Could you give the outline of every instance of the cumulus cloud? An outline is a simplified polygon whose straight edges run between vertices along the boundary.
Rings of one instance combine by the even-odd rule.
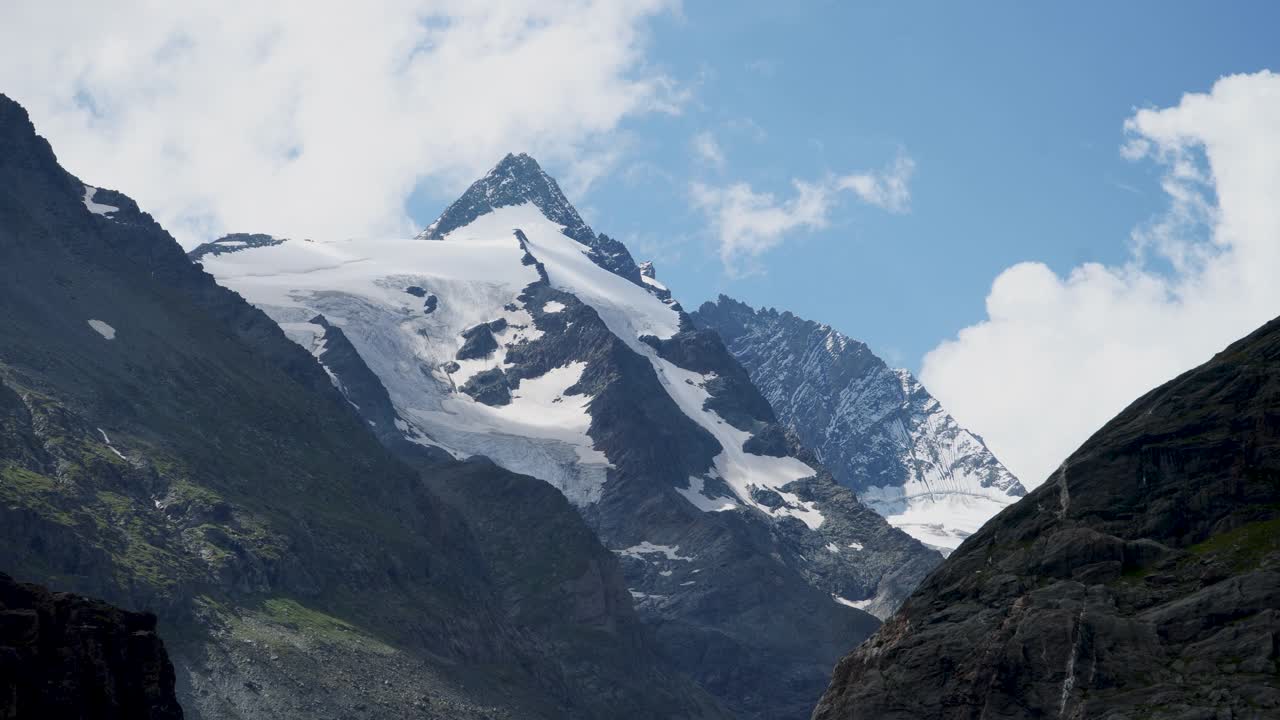
[[[712,132],[705,131],[695,135],[692,142],[695,153],[706,164],[717,169],[721,169],[725,166],[726,158],[722,149]]]
[[[926,385],[961,420],[983,435],[996,454],[1031,487],[1040,483],[1094,431],[1144,392],[1209,358],[1212,354],[1280,313],[1280,284],[1274,281],[1280,253],[1280,78],[1269,72],[1220,78],[1209,93],[1186,94],[1176,106],[1138,110],[1124,125],[1129,138],[1122,151],[1129,160],[1155,162],[1163,169],[1162,188],[1169,198],[1168,212],[1132,234],[1129,261],[1115,267],[1089,263],[1060,276],[1042,263],[1028,262],[1009,268],[997,277],[986,301],[987,317],[925,356],[921,375]]]
[[[409,232],[413,227],[403,204],[421,183],[456,191],[508,151],[528,151],[565,166],[584,183],[609,161],[609,147],[621,119],[636,113],[673,111],[681,96],[670,80],[647,65],[644,55],[648,19],[671,8],[671,0],[616,3],[605,0],[398,0],[325,6],[300,1],[156,2],[141,0],[100,3],[18,0],[7,5],[0,29],[0,90],[24,104],[69,169],[91,183],[118,188],[133,196],[187,244],[231,229],[319,237]],[[575,158],[586,158],[591,167],[576,168]]]
[[[831,210],[839,203],[843,192],[848,192],[865,202],[895,212],[905,212],[909,206],[908,182],[914,167],[914,162],[903,154],[882,171],[858,173],[840,176],[829,176],[817,181],[792,180],[792,197],[780,199],[772,193],[755,191],[749,184],[740,182],[721,187],[695,182],[691,187],[691,201],[706,214],[719,245],[719,253],[726,271],[734,275],[753,271],[752,262],[762,254],[782,243],[792,232],[817,230],[827,227]]]

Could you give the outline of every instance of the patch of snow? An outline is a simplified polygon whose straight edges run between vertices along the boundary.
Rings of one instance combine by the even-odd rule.
[[[701,477],[690,476],[688,488],[674,488],[677,492],[697,508],[705,512],[718,512],[732,510],[740,506],[732,499],[725,497],[710,498],[704,494],[705,479]]]
[[[659,572],[659,575],[665,577],[669,577],[673,575],[673,571],[669,570],[664,570]]]
[[[667,286],[653,278],[646,275],[642,275],[641,278],[645,285],[647,285],[661,291],[666,291],[668,290]]]
[[[696,581],[688,581],[680,583],[680,586],[684,587],[685,586],[691,586],[696,584]]]
[[[87,322],[91,328],[107,340],[111,340],[115,339],[116,331],[112,326],[103,321],[95,319],[89,319]]]
[[[830,552],[834,554],[840,554],[840,548],[834,543],[829,543],[824,547]]]
[[[564,310],[566,306],[562,303],[556,300],[552,300],[545,303],[542,308],[542,312],[545,313],[552,314],[560,312]]]
[[[871,486],[859,494],[864,502],[885,517],[889,523],[928,545],[953,550],[967,537],[978,530],[986,521],[1016,500],[996,490],[983,489],[967,492],[954,487],[946,491],[932,490],[922,484],[912,482],[901,486]]]
[[[848,543],[848,547],[854,550],[858,551],[862,551],[864,548],[863,544],[857,541]]]
[[[713,411],[704,407],[710,396],[705,387],[710,377],[681,368],[657,355],[654,349],[641,343],[641,351],[655,367],[660,381],[684,413],[711,433],[721,445],[722,451],[713,461],[716,472],[730,487],[741,502],[772,516],[791,516],[799,519],[812,529],[820,527],[824,519],[815,503],[803,501],[781,488],[794,481],[816,475],[815,470],[799,460],[791,457],[775,457],[751,454],[741,448],[751,434],[734,428]],[[752,500],[751,490],[756,487],[773,490],[783,497],[785,504],[776,509]]]
[[[838,603],[850,607],[865,611],[877,600],[874,598],[858,601],[852,601],[838,595],[832,595],[832,598]]]
[[[83,204],[91,213],[104,216],[119,211],[118,207],[93,202],[99,188],[84,185],[84,189]]]
[[[614,551],[618,554],[644,560],[643,555],[662,554],[669,560],[692,561],[696,558],[678,555],[679,546],[673,546],[654,544],[648,541],[645,541],[637,545],[621,550]]]
[[[503,208],[479,218],[471,224],[448,235],[446,240],[475,228],[481,232],[484,225],[510,233],[510,228],[520,228],[526,235],[530,253],[543,263],[553,287],[569,292],[594,309],[613,333],[638,352],[650,348],[638,339],[648,334],[664,340],[679,332],[679,314],[641,287],[596,265],[587,255],[589,248],[563,234],[563,227],[547,219],[534,205],[528,203]]]

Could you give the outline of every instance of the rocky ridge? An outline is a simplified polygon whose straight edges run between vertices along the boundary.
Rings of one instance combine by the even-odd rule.
[[[1280,416],[1280,321],[1273,321],[1204,364],[1141,397],[1087,441],[1042,485],[988,523],[939,567],[877,634],[842,660],[814,716],[817,720],[863,718],[879,720],[1010,718],[1271,718],[1280,713]]]
[[[835,478],[892,523],[927,544],[948,554],[989,518],[1025,494],[1023,486],[986,447],[981,438],[961,427],[908,371],[890,368],[865,345],[824,325],[771,309],[756,309],[723,295],[715,302],[704,303],[692,316],[695,324],[716,331],[785,424],[830,469]]]

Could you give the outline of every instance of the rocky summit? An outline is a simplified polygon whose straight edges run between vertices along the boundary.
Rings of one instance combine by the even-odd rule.
[[[841,661],[813,717],[819,720],[854,719],[1103,718],[1107,719],[1280,718],[1280,374],[1280,322],[1275,320],[1202,365],[1141,397],[1091,438],[1041,486],[976,532],[925,582],[877,634]]]
[[[945,554],[953,550],[987,520],[1025,494],[1024,487],[990,451],[980,437],[960,426],[909,371],[891,368],[863,343],[848,337],[828,326],[772,309],[756,309],[723,295],[715,302],[704,303],[692,316],[695,324],[715,330],[784,423],[818,457],[842,485],[855,491],[862,501],[887,518],[891,524]]]

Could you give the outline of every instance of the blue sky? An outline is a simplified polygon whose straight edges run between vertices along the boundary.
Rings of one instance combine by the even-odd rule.
[[[1201,361],[1280,312],[1280,124],[1279,8],[1275,2],[702,2],[671,0],[403,0],[393,3],[346,3],[317,14],[305,3],[18,0],[0,25],[0,91],[23,103],[66,167],[91,184],[124,190],[188,247],[232,231],[265,232],[292,238],[410,237],[508,151],[530,151],[558,179],[594,228],[624,240],[690,308],[721,293],[825,322],[868,343],[893,365],[909,367],[961,424],[978,432],[1025,484],[1035,485],[1096,429],[1137,396]]]
[[[722,292],[756,305],[773,306],[823,321],[870,344],[891,362],[917,370],[924,353],[984,315],[984,300],[997,273],[1020,260],[1040,260],[1061,273],[1085,261],[1123,262],[1130,231],[1166,207],[1156,166],[1122,159],[1123,123],[1138,107],[1175,105],[1184,92],[1208,90],[1219,76],[1280,65],[1273,29],[1280,26],[1280,10],[1272,3],[1233,3],[1234,13],[1208,2],[961,3],[839,2],[771,3],[686,3],[680,16],[656,17],[648,58],[691,92],[680,114],[647,114],[623,122],[625,158],[574,201],[598,230],[623,238],[638,257],[656,260],[660,276],[689,307]],[[724,273],[705,217],[690,204],[690,182],[743,183],[787,198],[791,181],[881,167],[901,151],[915,160],[909,213],[893,214],[846,197],[831,213],[827,229],[791,232],[782,245],[759,256],[762,273],[736,278]],[[723,168],[711,168],[690,150],[693,136],[712,132],[726,156]],[[412,214],[423,223],[449,198],[442,193],[416,202]]]

